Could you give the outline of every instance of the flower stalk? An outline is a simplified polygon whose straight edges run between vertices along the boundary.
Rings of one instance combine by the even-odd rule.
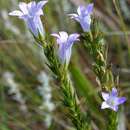
[[[89,53],[92,57],[94,62],[93,65],[93,70],[95,73],[97,77],[97,82],[99,83],[99,87],[100,85],[102,91],[106,91],[110,93],[113,89],[114,85],[115,87],[114,77],[111,70],[111,65],[108,65],[107,60],[107,48],[104,42],[103,34],[99,31],[98,27],[98,23],[94,18],[92,25],[92,31],[88,33],[84,33],[82,36],[82,38],[84,42],[84,46],[88,51],[89,49]],[[107,130],[116,130],[117,128],[117,113],[113,112],[113,111],[109,111],[108,114],[108,125]],[[116,101],[117,104],[116,99],[119,97],[114,97],[109,95],[111,94],[107,94],[110,96],[109,99],[104,102],[102,104],[101,109],[110,108],[111,110],[111,106],[114,111],[117,111],[118,110],[118,106],[113,106]],[[109,102],[108,101],[108,100],[110,101],[111,99],[111,103]],[[108,104],[110,103],[110,107]],[[106,98],[105,96],[104,98]]]
[[[125,97],[117,97],[118,93],[116,89],[117,88],[113,88],[115,85],[114,78],[113,74],[111,70],[111,66],[107,64],[107,51],[106,46],[104,42],[103,34],[100,32],[97,20],[93,19],[93,21],[91,19],[90,15],[92,14],[93,8],[93,4],[90,4],[86,6],[88,7],[81,6],[83,7],[80,6],[77,11],[78,12],[78,16],[77,14],[71,14],[70,16],[80,23],[82,28],[84,32],[81,36],[84,44],[84,46],[88,51],[92,57],[94,62],[93,65],[93,70],[95,73],[97,77],[97,81],[101,87],[101,90],[104,91],[108,91],[109,93],[102,93],[103,99],[106,100],[102,103],[101,108],[101,109],[105,109],[108,108],[113,110],[117,112],[118,110],[118,105],[123,103],[127,100],[126,99]],[[114,113],[110,111],[108,118],[108,125],[107,130],[116,130],[117,128],[117,113]],[[87,21],[88,19],[89,23],[89,24],[84,23],[84,20]],[[93,22],[92,25],[91,26],[91,21]],[[88,28],[86,31],[86,27]],[[87,17],[87,20],[85,20],[86,19]],[[91,27],[91,31],[90,29]],[[84,25],[86,26],[83,26]]]
[[[42,41],[42,44],[40,40],[39,43],[43,45],[44,53],[47,59],[47,64],[49,68],[53,73],[56,77],[59,83],[60,82],[62,94],[63,94],[63,99],[62,99],[64,106],[66,106],[68,109],[68,113],[69,117],[71,120],[73,124],[77,130],[91,130],[90,124],[87,122],[89,122],[89,118],[88,117],[85,113],[81,111],[79,104],[78,98],[71,81],[68,72],[68,66],[66,64],[62,64],[57,56],[55,52],[54,45],[54,44],[50,42],[50,40],[48,41]],[[37,41],[40,39],[35,40]]]
[[[111,66],[107,64],[107,48],[104,42],[103,34],[99,31],[98,26],[98,22],[95,20],[93,20],[92,29],[92,31],[88,33],[84,33],[83,32],[82,37],[84,44],[84,46],[92,57],[94,62],[93,65],[93,70],[95,73],[97,77],[97,80],[99,84],[100,85],[102,90],[107,91],[111,91],[114,85],[114,79],[113,75],[111,71]]]

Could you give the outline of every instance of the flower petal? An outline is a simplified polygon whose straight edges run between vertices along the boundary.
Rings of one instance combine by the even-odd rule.
[[[112,90],[111,95],[116,97],[117,95],[118,97],[118,93],[116,88],[112,88]]]
[[[69,49],[70,45],[71,47],[74,42],[80,40],[78,39],[80,35],[76,33],[72,34],[68,37],[68,39],[66,47],[67,49],[68,47]]]
[[[62,31],[58,33],[61,35],[60,36],[65,38],[66,40],[68,37],[68,36],[67,32]]]
[[[32,9],[36,7],[36,2],[34,1],[30,2],[27,4],[28,9]]]
[[[41,35],[44,35],[45,33],[42,22],[39,16],[35,16],[34,19],[34,21],[36,28]]]
[[[94,5],[93,3],[89,4],[88,3],[86,10],[87,15],[88,14],[92,14],[93,9]]]
[[[59,54],[60,59],[62,62],[63,64],[66,60],[66,53],[65,44],[64,43],[59,45],[58,56]]]
[[[41,9],[48,1],[43,1],[43,0],[37,3],[37,9]]]
[[[79,15],[83,15],[85,13],[84,10],[85,12],[85,7],[81,5],[80,5],[77,10],[77,11]]]
[[[59,41],[60,40],[59,42],[62,43],[66,43],[68,38],[68,36],[67,32],[61,31],[60,33],[59,31],[60,37]]]
[[[36,15],[38,15],[39,16],[44,14],[42,9],[40,9],[36,11]]]
[[[72,47],[69,47],[66,51],[66,63],[69,64],[71,56],[72,51]]]
[[[125,102],[126,102],[126,97],[121,97],[117,99],[117,105],[122,104]]]
[[[13,11],[8,14],[12,16],[17,16],[21,17],[23,14],[21,11],[17,10]]]
[[[81,19],[80,18],[80,23],[82,28],[84,31],[85,32],[89,32],[90,31],[91,19],[90,15],[86,16]]]
[[[38,15],[43,15],[43,9],[42,11],[43,6],[49,1],[41,1],[37,3],[36,10],[37,10],[36,13]]]
[[[26,22],[27,22],[27,25],[31,32],[36,36],[38,36],[38,29],[36,27],[35,22],[37,22],[32,19],[34,18],[28,18]]]
[[[53,36],[57,38],[57,42],[59,45],[62,44],[66,44],[67,43],[68,35],[66,32],[62,31],[58,33],[60,34],[59,35],[55,33],[51,34]]]
[[[101,92],[102,96],[105,101],[108,100],[110,95],[109,94],[109,93],[102,92],[102,94]]]
[[[37,9],[36,11],[37,7],[36,9],[36,2],[35,1],[31,1],[33,2],[29,2],[27,5],[27,7],[29,14],[31,14],[32,15],[36,13]]]
[[[69,15],[71,19],[74,19],[78,22],[80,22],[79,16],[76,14],[68,14],[68,17]]]
[[[59,38],[61,37],[57,34],[56,33],[52,33],[51,36],[58,38]]]
[[[110,108],[116,112],[118,111],[118,106],[113,106]]]
[[[23,2],[20,2],[19,5],[20,10],[24,13],[22,14],[28,14],[28,11],[27,4]]]
[[[68,64],[70,60],[71,54],[71,48],[70,46],[67,50],[66,48],[66,44],[62,43],[64,44],[60,44],[59,49],[59,56],[62,62],[63,63],[64,63]]]
[[[103,102],[101,106],[101,110],[102,109],[110,108],[110,106],[105,102]]]

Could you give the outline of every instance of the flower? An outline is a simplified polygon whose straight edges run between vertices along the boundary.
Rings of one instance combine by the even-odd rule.
[[[76,20],[76,21],[80,23],[81,26],[84,31],[85,32],[89,32],[90,31],[91,19],[91,15],[93,10],[93,6],[94,6],[92,2],[90,5],[89,3],[86,7],[81,5],[81,6],[78,7],[77,12],[78,14],[73,13],[75,14],[70,14],[68,15],[72,17],[71,18]]]
[[[71,54],[72,44],[73,46],[74,42],[79,40],[78,37],[79,39],[79,34],[75,33],[68,36],[67,32],[62,31],[60,32],[59,33],[59,34],[54,33],[52,34],[51,35],[57,38],[57,43],[59,46],[59,52],[58,53],[60,58],[63,63],[67,63],[68,64],[70,60]]]
[[[38,36],[39,32],[40,34],[44,34],[44,31],[40,17],[42,15],[43,15],[42,7],[48,2],[46,1],[41,1],[37,3],[34,1],[33,1],[29,3],[20,2],[19,5],[20,10],[16,10],[9,13],[9,15],[13,16],[17,16],[21,19],[23,19],[32,33],[36,36]]]
[[[102,96],[105,101],[102,103],[101,108],[102,109],[110,108],[111,109],[115,111],[118,111],[118,105],[123,104],[126,100],[126,98],[124,97],[118,97],[118,93],[116,88],[112,88],[112,92],[110,93],[108,93],[102,92]]]

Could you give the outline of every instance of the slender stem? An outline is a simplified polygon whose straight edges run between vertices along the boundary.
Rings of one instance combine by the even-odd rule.
[[[61,85],[64,98],[63,101],[65,106],[68,107],[69,113],[69,115],[74,125],[77,129],[78,130],[89,130],[90,128],[87,121],[86,116],[85,117],[83,112],[81,112],[78,101],[77,96],[74,90],[74,87],[73,87],[70,79],[68,75],[69,74],[67,74],[63,76],[61,81]]]
[[[113,74],[111,70],[111,65],[108,65],[107,60],[107,50],[106,46],[104,42],[104,38],[99,29],[98,28],[98,23],[97,25],[95,20],[93,24],[93,29],[91,33],[85,33],[83,38],[85,39],[84,41],[84,45],[90,53],[90,54],[92,57],[94,62],[93,65],[93,70],[95,73],[97,77],[98,82],[101,88],[101,90],[106,91],[111,91],[112,89],[115,85],[114,78]],[[108,124],[106,129],[109,130],[116,130],[117,126],[117,113],[110,111],[110,113],[108,113]]]
[[[109,115],[108,119],[109,117],[108,121],[107,130],[117,130],[117,124],[118,126],[117,120],[117,116],[118,114],[112,111],[110,113],[109,111]]]
[[[45,44],[48,46],[44,47],[44,52],[46,57],[48,61],[48,66],[55,75],[59,82],[60,82],[62,94],[63,94],[63,103],[68,109],[68,113],[69,117],[71,120],[73,124],[77,130],[91,130],[90,123],[88,119],[89,119],[86,114],[81,111],[78,101],[79,101],[77,97],[76,93],[73,86],[68,74],[68,69],[65,64],[60,64],[59,60],[58,59],[55,54],[53,44]]]

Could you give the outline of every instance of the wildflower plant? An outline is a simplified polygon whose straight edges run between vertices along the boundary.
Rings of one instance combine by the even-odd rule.
[[[94,4],[92,3],[85,6],[79,6],[76,14],[69,14],[70,17],[80,23],[83,30],[82,34],[75,33],[68,35],[68,33],[64,31],[59,32],[59,34],[55,33],[48,35],[44,33],[44,29],[41,21],[40,16],[44,14],[42,8],[48,1],[41,1],[37,3],[33,1],[27,4],[23,2],[19,4],[20,11],[17,10],[10,13],[10,15],[14,16],[18,16],[19,18],[24,20],[31,32],[32,32],[35,39],[38,44],[42,45],[46,59],[46,63],[51,71],[52,71],[56,79],[60,83],[63,98],[62,99],[63,103],[68,109],[68,116],[77,130],[91,130],[91,118],[81,108],[79,104],[79,100],[76,92],[73,85],[68,72],[68,68],[71,56],[73,44],[80,39],[83,44],[82,44],[89,53],[93,58],[94,63],[93,64],[93,70],[96,74],[97,80],[101,89],[101,93],[104,100],[101,106],[101,110],[102,109],[108,108],[115,111],[110,111],[107,130],[116,130],[117,126],[117,117],[118,105],[122,104],[126,101],[126,97],[118,97],[118,92],[116,88],[115,89],[116,84],[114,78],[111,68],[107,61],[107,48],[105,44],[103,35],[99,28],[97,20],[91,17],[93,10]],[[58,52],[55,46],[54,38],[56,38],[56,43],[58,46]],[[39,36],[40,33],[40,38]]]
[[[82,36],[82,41],[84,42],[84,46],[85,48],[93,58],[94,63],[93,64],[93,70],[95,73],[97,77],[97,79],[96,79],[102,91],[108,91],[108,93],[102,92],[102,96],[105,101],[102,103],[101,108],[102,109],[108,108],[115,111],[116,113],[118,110],[118,105],[123,104],[126,100],[126,98],[124,97],[120,97],[119,99],[117,89],[114,87],[116,84],[114,80],[114,77],[110,66],[107,62],[107,47],[106,47],[103,35],[99,28],[98,21],[95,19],[93,17],[93,20],[91,16],[93,9],[93,4],[90,4],[85,7],[86,6],[80,6],[77,11],[78,12],[78,16],[77,14],[70,14],[71,18],[77,20],[75,21],[79,22],[83,30]],[[112,130],[117,129],[117,114],[112,112],[110,112],[108,121],[108,125],[107,130]],[[85,24],[84,22],[85,20]]]
[[[24,19],[25,23],[26,21],[29,28],[33,33],[35,37],[34,37],[36,41],[37,42],[41,45],[43,45],[44,53],[47,59],[47,64],[50,69],[55,75],[58,80],[59,80],[63,94],[63,101],[64,105],[68,108],[69,112],[69,116],[77,130],[85,130],[89,129],[88,121],[87,123],[86,121],[86,117],[81,110],[78,104],[78,98],[75,91],[71,81],[68,74],[68,67],[66,67],[66,62],[68,65],[71,55],[71,48],[73,44],[76,40],[78,40],[79,35],[77,34],[71,34],[69,37],[68,34],[65,32],[60,32],[60,35],[56,34],[52,34],[53,37],[54,35],[57,39],[57,43],[59,44],[59,56],[56,55],[54,47],[54,43],[46,38],[46,40],[42,40],[45,38],[39,38],[37,34],[38,34],[36,30],[34,29],[39,29],[39,30],[43,27],[38,22],[40,21],[41,24],[41,21],[42,20],[35,21],[34,19],[37,18],[39,19],[41,14],[42,14],[41,11],[37,12],[37,9],[41,9],[41,8],[46,2],[44,1],[42,1],[37,4],[38,8],[36,8],[35,12],[36,13],[32,12],[33,6],[35,10],[36,3],[35,5],[34,3],[36,2],[31,2],[27,4],[26,3],[22,3],[23,6],[22,7],[25,7],[23,11],[23,12],[15,11],[10,13],[10,15],[17,16]],[[33,23],[34,31],[30,26],[30,22]],[[39,3],[44,3],[42,6],[38,7]],[[24,14],[28,14],[26,15],[25,16],[27,16],[27,19],[24,18],[24,15]],[[20,3],[20,7],[22,11],[21,4]],[[32,13],[31,15],[31,19],[30,17],[30,13]],[[25,9],[29,9],[30,10],[25,10]],[[60,57],[60,60],[59,59],[58,57]],[[61,59],[62,62],[60,62]],[[33,17],[32,15],[33,13]],[[38,13],[38,17],[37,15]],[[29,22],[28,20],[29,18]],[[40,25],[40,29],[39,28]]]

